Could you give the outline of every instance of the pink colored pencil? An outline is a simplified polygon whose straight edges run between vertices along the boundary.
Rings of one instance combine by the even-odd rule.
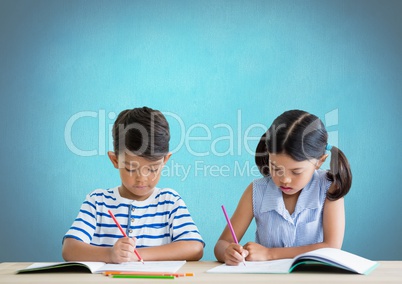
[[[223,204],[222,207],[221,205],[224,214],[230,231],[232,235],[233,239],[236,244],[239,244],[238,240],[236,236],[230,220],[227,213],[225,208]],[[243,257],[243,264],[246,265],[245,263],[245,259]]]
[[[124,237],[128,237],[127,235],[121,226],[118,221],[115,217],[113,213],[112,214],[111,210],[108,210],[109,215],[110,215],[117,226],[123,235]],[[139,260],[144,264],[144,262],[142,258],[136,249],[134,249],[134,252]]]

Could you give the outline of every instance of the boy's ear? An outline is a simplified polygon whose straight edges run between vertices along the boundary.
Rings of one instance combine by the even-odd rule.
[[[108,151],[108,156],[112,163],[115,168],[118,169],[118,159],[115,153],[111,151]]]
[[[319,169],[326,160],[329,155],[328,154],[324,154],[318,161],[316,165],[316,169]]]
[[[167,162],[170,158],[172,154],[170,151],[164,158],[164,164],[168,163]]]

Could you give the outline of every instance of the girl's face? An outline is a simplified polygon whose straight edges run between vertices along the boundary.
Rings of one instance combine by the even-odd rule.
[[[284,194],[288,195],[292,195],[297,193],[303,189],[310,181],[315,170],[319,168],[326,159],[327,155],[324,155],[320,160],[314,159],[302,161],[296,161],[286,154],[275,154],[269,153],[269,168],[273,182],[281,189]]]
[[[119,189],[122,197],[134,200],[139,200],[139,201],[147,199],[153,192],[155,187],[159,181],[163,167],[171,155],[170,152],[167,156],[156,161],[151,161],[142,157],[124,154],[125,155],[124,159],[117,158],[115,154],[109,151],[109,156],[115,168],[119,169],[122,185]]]

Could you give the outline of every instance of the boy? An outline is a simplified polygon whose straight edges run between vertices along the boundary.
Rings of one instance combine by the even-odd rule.
[[[122,182],[121,186],[105,190],[98,189],[87,195],[78,215],[71,227],[64,237],[63,241],[62,256],[67,261],[98,261],[110,263],[118,263],[130,261],[139,261],[133,249],[138,251],[139,255],[145,260],[199,260],[203,254],[204,243],[200,234],[190,215],[184,202],[174,190],[167,188],[156,188],[162,169],[170,157],[169,146],[170,134],[168,122],[161,112],[146,107],[122,111],[117,118],[113,127],[113,134],[114,152],[108,152],[109,157],[115,168],[119,170],[120,176]],[[128,237],[123,236],[107,211],[111,210],[125,231]]]

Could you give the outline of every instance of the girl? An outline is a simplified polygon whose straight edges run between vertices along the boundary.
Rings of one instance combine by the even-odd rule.
[[[228,265],[237,265],[245,259],[249,261],[257,261],[290,258],[305,252],[325,247],[341,248],[343,240],[345,223],[344,202],[343,198],[348,192],[351,186],[352,176],[348,161],[341,150],[328,144],[328,134],[321,120],[314,115],[301,110],[292,110],[284,113],[275,119],[272,125],[262,137],[257,147],[255,161],[260,171],[264,177],[253,181],[245,190],[231,219],[236,236],[240,241],[254,217],[256,221],[256,241],[247,243],[243,246],[235,244],[227,225],[215,246],[215,255],[218,261],[224,262]],[[319,169],[328,156],[327,151],[331,154],[330,171],[324,171]]]

